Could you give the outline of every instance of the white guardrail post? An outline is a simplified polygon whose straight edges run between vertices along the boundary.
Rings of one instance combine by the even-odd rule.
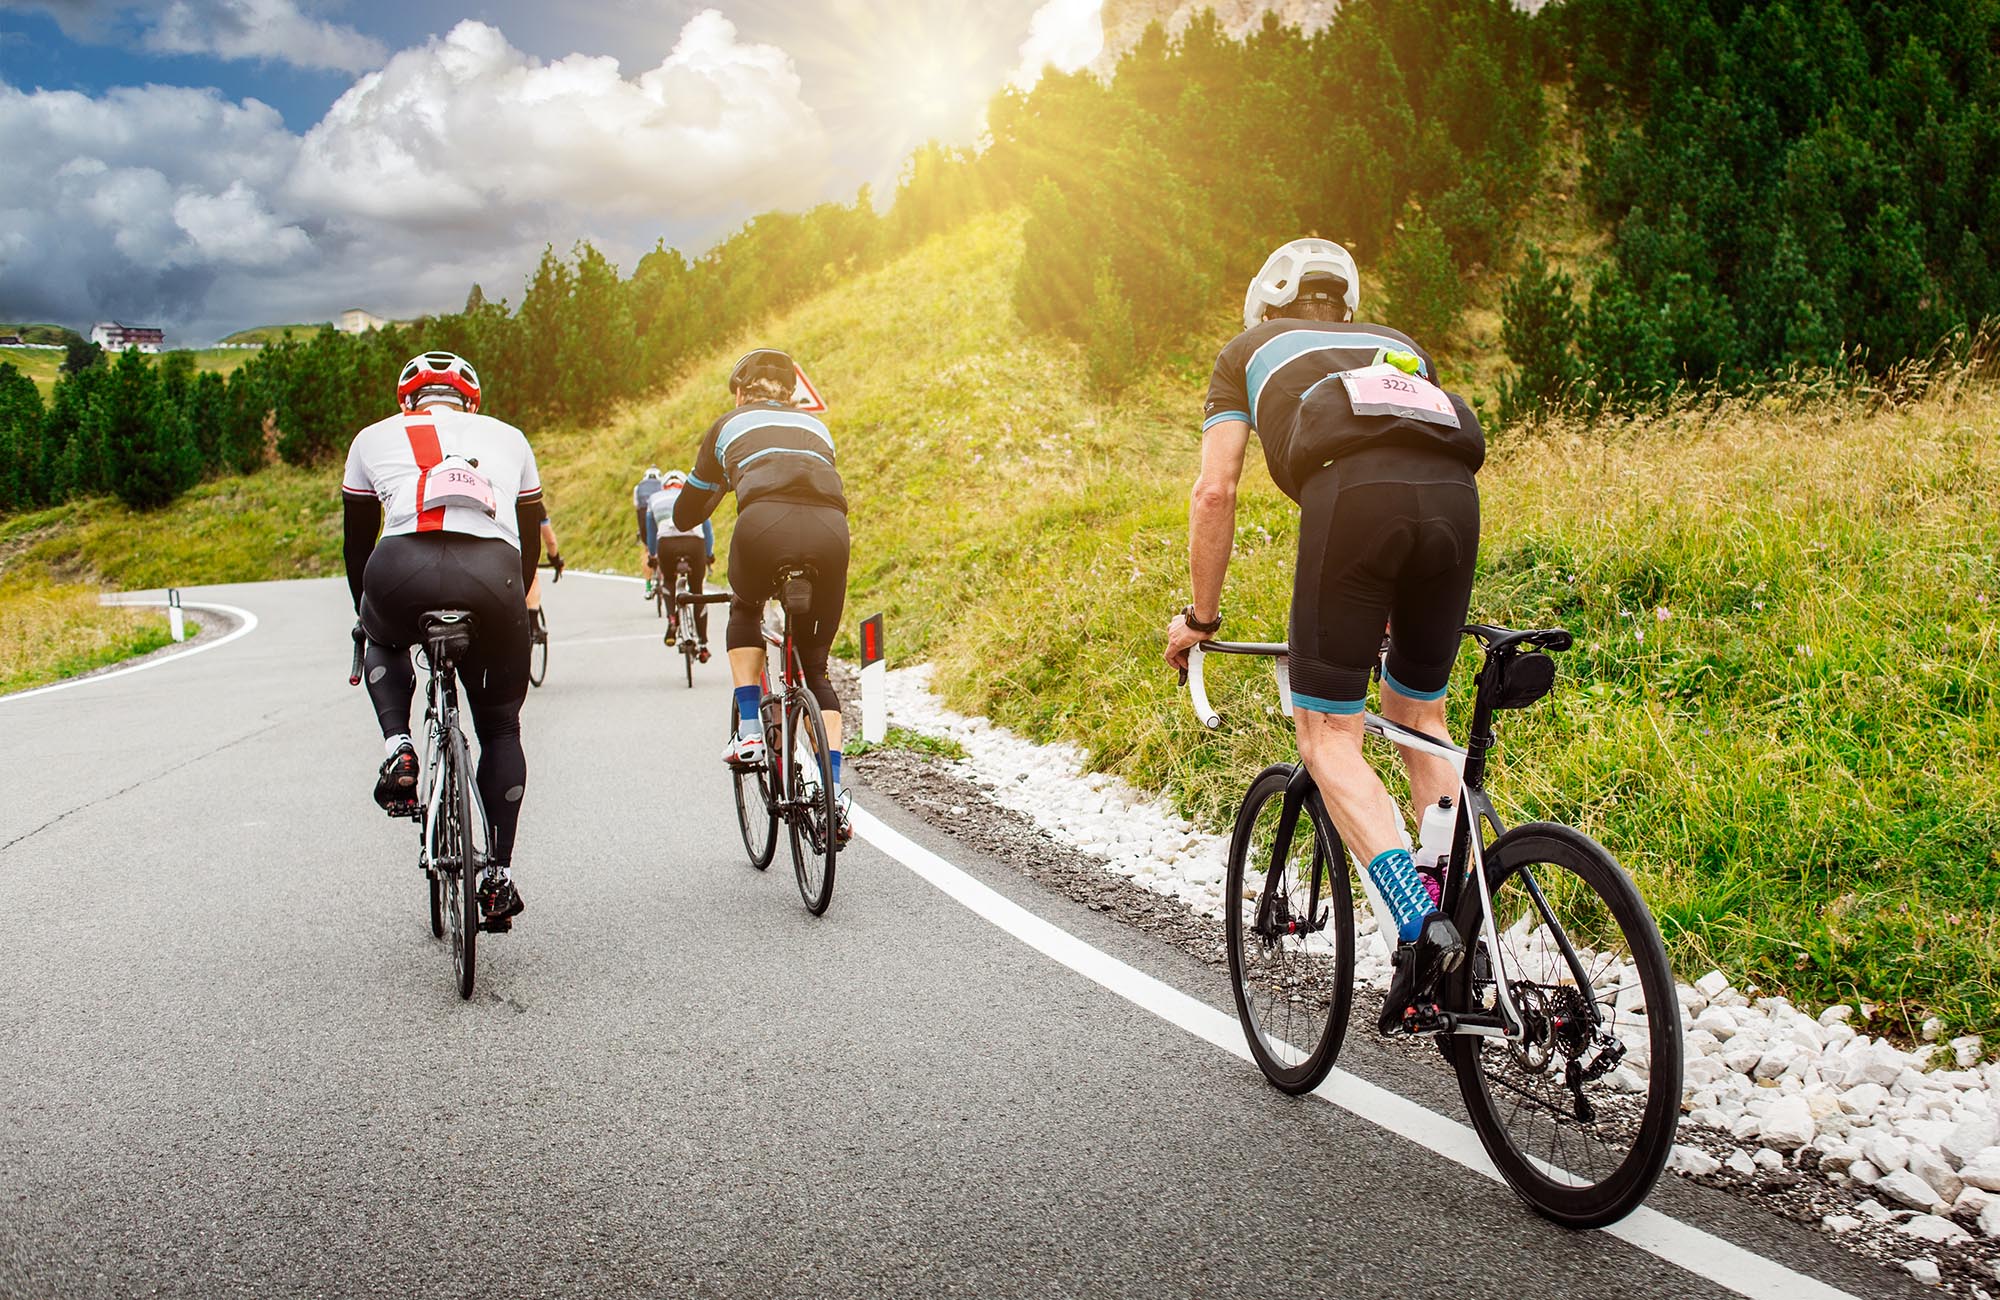
[[[862,661],[860,676],[862,695],[862,738],[869,744],[880,744],[885,740],[888,727],[886,692],[886,665],[882,614],[878,613],[865,620],[861,625]]]
[[[168,593],[168,616],[172,640],[177,643],[186,641],[183,610],[178,590],[169,588]]]

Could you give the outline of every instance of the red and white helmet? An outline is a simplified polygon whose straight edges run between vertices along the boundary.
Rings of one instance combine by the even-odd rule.
[[[402,370],[397,386],[397,397],[402,410],[411,412],[426,393],[448,392],[461,401],[468,412],[476,412],[480,407],[481,387],[476,372],[464,359],[450,352],[434,351],[412,358]]]

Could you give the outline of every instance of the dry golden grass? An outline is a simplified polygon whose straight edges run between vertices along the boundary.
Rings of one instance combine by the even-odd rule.
[[[163,611],[112,608],[99,605],[99,592],[95,587],[11,580],[0,584],[0,692],[9,692],[41,685],[159,648],[171,640]]]

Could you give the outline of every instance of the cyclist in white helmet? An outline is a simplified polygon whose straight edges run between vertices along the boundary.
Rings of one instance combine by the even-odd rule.
[[[1474,475],[1484,459],[1483,433],[1469,405],[1440,389],[1430,355],[1399,330],[1352,320],[1359,301],[1359,276],[1348,250],[1327,240],[1300,238],[1274,251],[1246,291],[1242,332],[1223,348],[1214,366],[1204,419],[1201,470],[1190,500],[1190,566],[1193,601],[1167,627],[1167,659],[1184,668],[1189,647],[1216,635],[1222,620],[1221,595],[1233,540],[1237,489],[1250,436],[1255,433],[1274,481],[1302,510],[1289,635],[1291,685],[1299,748],[1341,835],[1374,877],[1414,875],[1395,803],[1362,753],[1362,716],[1371,670],[1382,665],[1382,714],[1431,735],[1446,735],[1444,697],[1469,603],[1479,536],[1479,499]],[[1405,750],[1414,806],[1420,810],[1458,792],[1457,772],[1441,759]],[[1404,928],[1403,940],[1426,936],[1449,947],[1458,940],[1436,911]],[[1400,1018],[1399,991],[1417,977],[1418,961],[1399,961],[1383,1028]],[[1435,904],[1443,882],[1428,877],[1423,883]]]
[[[635,510],[636,538],[642,552],[642,575],[645,579],[644,598],[651,601],[655,585],[654,554],[655,536],[652,519],[648,508],[651,498],[663,489],[661,470],[656,466],[649,466],[633,490],[632,499]]]
[[[527,773],[518,718],[528,688],[529,618],[525,597],[537,564],[545,508],[534,454],[520,429],[478,413],[482,388],[472,367],[455,354],[431,351],[407,362],[396,387],[401,412],[359,431],[349,448],[343,480],[344,558],[353,604],[366,639],[366,681],[387,751],[376,778],[375,799],[392,817],[414,814],[418,764],[409,732],[414,679],[410,650],[419,640],[419,618],[430,609],[459,608],[474,613],[475,635],[458,671],[480,749],[476,779],[489,827],[488,858],[476,890],[484,929],[504,931],[524,908],[509,871]]]

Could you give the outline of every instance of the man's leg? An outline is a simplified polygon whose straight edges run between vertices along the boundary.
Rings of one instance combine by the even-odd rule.
[[[1434,754],[1399,746],[1399,751],[1408,772],[1414,818],[1420,823],[1423,810],[1433,806],[1442,798],[1457,800],[1460,790],[1459,772],[1451,762]],[[1381,715],[1396,723],[1441,739],[1448,739],[1444,696],[1432,699],[1412,698],[1385,684],[1381,697]]]
[[[1364,864],[1381,854],[1402,848],[1398,808],[1363,752],[1362,713],[1334,714],[1298,707],[1294,709],[1299,750],[1323,797],[1330,816],[1350,851]]]

